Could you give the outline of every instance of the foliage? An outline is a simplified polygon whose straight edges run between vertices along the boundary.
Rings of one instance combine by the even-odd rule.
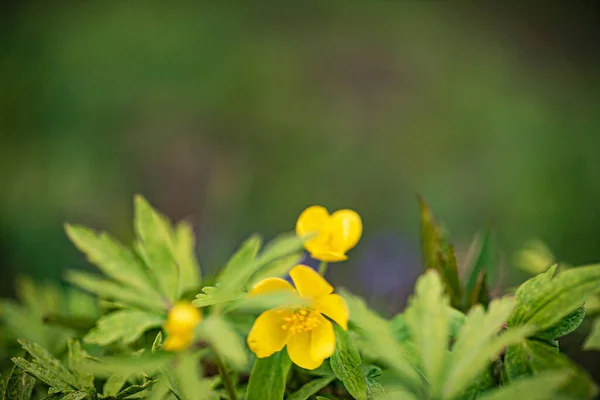
[[[130,249],[107,234],[68,224],[66,233],[103,275],[74,271],[67,272],[67,281],[99,297],[105,306],[100,317],[94,307],[80,308],[80,317],[95,322],[90,325],[78,324],[63,313],[56,341],[66,344],[66,352],[43,330],[51,328],[43,310],[19,320],[18,312],[3,312],[3,323],[23,339],[18,340],[24,352],[11,357],[14,364],[7,381],[0,380],[0,399],[166,399],[247,400],[360,399],[512,400],[517,396],[533,399],[591,399],[596,393],[596,386],[584,371],[559,351],[558,339],[578,328],[585,315],[584,303],[600,292],[600,264],[559,271],[555,265],[522,284],[514,295],[492,299],[488,291],[488,279],[496,274],[495,242],[490,231],[477,238],[464,285],[459,274],[460,269],[447,235],[421,199],[421,227],[425,272],[416,282],[414,294],[404,312],[387,319],[368,307],[363,299],[341,288],[335,302],[339,309],[349,308],[349,326],[332,322],[335,345],[331,357],[312,371],[294,365],[285,349],[263,358],[253,354],[245,343],[253,320],[261,312],[293,304],[300,311],[309,303],[293,303],[284,292],[251,297],[247,293],[266,277],[286,275],[296,264],[305,239],[289,233],[276,238],[262,248],[262,240],[255,235],[243,243],[212,282],[203,283],[194,248],[195,240],[190,226],[184,222],[173,224],[139,195],[135,200],[135,242]],[[194,339],[172,352],[164,348],[164,343],[184,323]],[[22,312],[40,309],[43,303],[35,300],[40,293],[21,283]],[[203,316],[189,323],[174,314],[176,303],[200,307]],[[585,346],[598,349],[600,327],[597,321]],[[330,293],[334,290],[319,276],[320,290]],[[284,279],[269,279],[269,285],[290,286]]]

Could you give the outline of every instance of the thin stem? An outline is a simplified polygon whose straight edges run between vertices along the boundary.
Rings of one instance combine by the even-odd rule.
[[[227,368],[222,357],[215,347],[213,345],[213,351],[215,358],[216,363],[221,377],[223,381],[225,388],[228,393],[230,400],[237,400],[237,396],[235,388],[230,376],[227,372]]]
[[[328,264],[327,262],[323,261],[322,260],[318,268],[318,273],[322,276],[324,276],[326,272]]]

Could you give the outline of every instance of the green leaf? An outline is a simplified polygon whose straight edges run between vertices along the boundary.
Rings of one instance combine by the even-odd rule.
[[[574,311],[566,316],[555,325],[543,331],[536,333],[535,336],[537,338],[551,340],[559,338],[568,334],[572,332],[579,327],[583,320],[585,316],[585,309],[584,304]]]
[[[96,328],[92,329],[84,338],[84,342],[101,345],[105,345],[119,341],[125,344],[131,343],[138,339],[145,331],[151,328],[161,326],[165,319],[161,316],[143,311],[131,310],[117,311],[102,317],[98,320]]]
[[[34,343],[21,339],[17,340],[22,347],[22,348],[30,354],[33,358],[35,363],[61,379],[73,387],[79,387],[77,380],[74,375],[53,356],[46,350],[42,347]]]
[[[251,280],[252,284],[256,283],[263,279],[271,277],[282,277],[286,276],[293,267],[299,264],[302,258],[302,253],[300,252],[276,260],[266,265],[258,271],[253,275]]]
[[[175,369],[175,373],[179,383],[183,399],[209,400],[213,397],[211,387],[210,381],[201,379],[202,374],[199,367],[199,359],[198,354],[188,354],[181,358],[179,363]]]
[[[5,400],[6,385],[4,379],[0,373],[0,400]],[[14,369],[14,366],[13,367]]]
[[[38,365],[28,361],[20,357],[13,357],[11,359],[19,368],[55,389],[55,392],[65,392],[72,391],[74,388],[59,375]],[[11,385],[9,380],[7,393],[10,393]]]
[[[525,337],[533,332],[533,328],[527,327],[512,328],[497,336],[497,334],[505,320],[511,312],[515,303],[513,299],[506,297],[491,302],[487,314],[481,305],[477,305],[471,309],[454,345],[446,378],[443,392],[445,398],[450,398],[462,392],[487,366],[506,346],[522,341]]]
[[[584,343],[583,348],[586,350],[600,350],[600,318],[596,318],[593,322],[591,331],[589,335]]]
[[[416,345],[419,353],[426,377],[429,383],[432,396],[437,397],[441,391],[446,363],[445,359],[448,345],[450,316],[448,309],[448,299],[443,293],[443,287],[438,273],[434,270],[430,270],[416,281],[415,295],[410,301],[409,307],[405,310],[405,316],[412,338]]]
[[[425,269],[430,269],[439,270],[439,264],[438,253],[440,249],[441,237],[441,233],[440,233],[430,209],[423,198],[419,196],[418,198],[420,209],[421,248]]]
[[[144,267],[133,252],[119,243],[119,242],[106,233],[98,233],[90,229],[80,226],[66,224],[65,227],[67,234],[76,247],[86,254],[89,262],[95,265],[107,276],[129,287],[137,289],[139,291],[153,295],[157,294]]]
[[[94,387],[94,378],[93,374],[87,373],[79,368],[84,361],[84,359],[88,356],[81,346],[81,344],[78,340],[69,339],[68,344],[68,362],[69,368],[74,374],[80,387],[86,386],[90,387]]]
[[[109,376],[103,386],[103,395],[108,397],[109,396],[115,396],[120,391],[123,386],[127,381],[129,377],[129,374],[114,374]]]
[[[163,344],[163,340],[162,331],[159,331],[156,336],[151,349],[152,354],[154,354],[161,349],[162,349]]]
[[[532,377],[524,378],[514,381],[510,385],[487,392],[480,397],[481,400],[512,400],[516,399],[539,400],[544,400],[552,398],[559,388],[565,384],[570,378],[568,369],[565,371],[554,371],[542,373]]]
[[[217,282],[221,285],[227,285],[229,280],[233,279],[241,270],[255,259],[260,249],[263,240],[257,235],[253,235],[243,243],[240,247],[231,257],[220,273]]]
[[[85,391],[75,391],[77,392],[72,392],[67,394],[62,397],[62,400],[82,400],[88,397],[89,393]]]
[[[465,293],[466,297],[466,310],[478,303],[482,304],[486,307],[489,302],[489,296],[487,290],[487,277],[491,277],[497,270],[498,266],[495,238],[492,231],[488,229],[476,237],[471,247],[470,254],[472,251],[475,255],[472,259],[472,263],[467,267],[467,271],[470,271],[467,281],[466,289]],[[487,296],[487,303],[481,303],[486,300]]]
[[[174,355],[170,354],[156,354],[154,355],[134,354],[134,356],[124,357],[105,357],[99,360],[87,360],[81,365],[82,370],[92,373],[96,376],[101,377],[109,377],[114,374],[127,375],[135,374],[144,375],[151,375],[160,369],[162,364],[172,361]]]
[[[317,392],[325,387],[334,380],[334,377],[323,377],[312,380],[305,384],[299,389],[295,392],[288,396],[286,400],[306,400]]]
[[[29,400],[31,397],[33,389],[36,383],[36,379],[32,376],[26,373],[15,364],[12,369],[7,382],[4,395],[6,400]],[[5,385],[3,381],[1,385]]]
[[[406,388],[398,387],[393,388],[387,389],[385,393],[377,397],[376,396],[376,400],[419,400],[420,398]]]
[[[244,342],[231,325],[224,319],[218,316],[212,315],[205,319],[198,327],[197,331],[200,338],[207,341],[230,363],[237,369],[244,369],[248,363],[246,349]]]
[[[245,400],[282,400],[284,395],[287,377],[291,363],[286,351],[281,351],[266,358],[257,358],[254,363],[248,386],[247,392]]]
[[[181,288],[184,293],[191,290],[196,290],[200,288],[201,282],[200,266],[199,266],[195,251],[196,239],[192,228],[189,223],[182,221],[177,224],[174,231],[174,255],[180,270]]]
[[[180,271],[174,255],[174,236],[170,221],[163,215],[158,212],[140,195],[135,195],[135,219],[134,224],[136,235],[138,239],[136,250],[140,253],[140,256],[153,274],[163,295],[173,302],[181,296],[182,288],[180,285]]]
[[[354,342],[348,333],[335,323],[334,325],[336,340],[336,345],[335,350],[330,360],[331,367],[337,378],[343,382],[344,386],[353,397],[358,400],[367,400],[367,391],[365,379],[361,367],[361,358]]]
[[[545,271],[551,266],[557,262],[554,256],[544,243],[538,240],[527,242],[524,247],[515,254],[513,264],[517,267],[534,275],[536,275]]]
[[[509,327],[527,323],[535,326],[542,330],[552,327],[569,314],[573,312],[585,302],[586,298],[600,291],[600,265],[574,268],[562,272],[552,278],[555,268],[551,268],[547,273],[541,274],[524,284],[516,293],[517,305],[510,317],[508,323]]]
[[[150,296],[126,288],[116,283],[82,271],[71,270],[67,271],[65,279],[69,282],[87,291],[106,299],[118,301],[136,308],[138,307],[149,310],[161,312],[165,312],[167,307],[165,303],[158,297]]]
[[[556,347],[545,342],[529,339],[517,345],[511,346],[507,349],[504,361],[503,380],[506,382],[511,382],[517,378],[533,374],[538,374],[547,371],[554,371],[558,370],[563,371],[568,370],[571,379],[561,388],[560,393],[572,399],[588,399],[593,398],[597,391],[596,385],[587,373],[587,372],[575,364],[568,358],[560,353]]]
[[[116,394],[115,398],[118,400],[127,398],[133,395],[141,392],[151,387],[155,382],[156,381],[151,380],[147,380],[144,384],[140,385],[132,385],[126,388],[120,392]]]

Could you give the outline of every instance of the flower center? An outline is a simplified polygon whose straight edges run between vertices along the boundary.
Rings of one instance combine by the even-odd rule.
[[[312,309],[308,308],[301,308],[294,311],[282,319],[286,322],[280,327],[284,330],[288,330],[292,334],[296,334],[304,332],[309,332],[313,330],[319,323],[319,318],[318,320],[319,313]]]

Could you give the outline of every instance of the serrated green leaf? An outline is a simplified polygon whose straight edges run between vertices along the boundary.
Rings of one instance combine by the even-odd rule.
[[[73,374],[45,349],[37,344],[21,339],[17,340],[22,347],[22,348],[32,356],[36,364],[45,369],[50,373],[59,378],[73,387],[78,388],[79,386],[77,380]]]
[[[579,327],[583,320],[585,316],[585,307],[582,305],[574,311],[566,316],[555,325],[543,331],[536,333],[535,336],[537,338],[550,340],[557,339],[568,334],[572,332]]]
[[[450,316],[448,309],[448,298],[443,294],[444,290],[438,273],[434,270],[429,270],[417,280],[415,288],[415,295],[410,301],[409,306],[406,310],[404,315],[413,340],[417,347],[426,377],[429,383],[432,396],[437,397],[440,392],[446,363],[445,359],[448,345]]]
[[[77,392],[72,392],[67,394],[62,397],[62,400],[81,400],[86,399],[89,395],[89,393],[85,391],[75,391]]]
[[[555,371],[542,373],[536,376],[519,379],[514,381],[510,385],[487,392],[480,397],[480,400],[512,400],[516,399],[539,400],[546,400],[551,398],[556,393],[558,389],[567,382],[570,377],[568,369],[567,371]]]
[[[19,368],[55,389],[61,392],[71,391],[75,388],[64,380],[61,376],[38,365],[28,361],[20,357],[13,357],[11,359]],[[9,381],[9,383],[9,389],[11,386]]]
[[[174,255],[180,270],[181,288],[184,293],[188,291],[200,288],[201,282],[201,270],[195,252],[196,239],[192,227],[188,222],[182,221],[177,224],[174,230]]]
[[[475,254],[472,259],[472,263],[467,267],[467,271],[470,271],[467,280],[465,293],[466,297],[466,310],[479,303],[487,307],[487,303],[484,304],[480,302],[486,299],[489,303],[489,297],[487,291],[487,278],[492,276],[498,268],[497,264],[498,262],[496,252],[495,238],[492,231],[489,229],[478,235],[471,246],[470,253]]]
[[[574,311],[583,304],[588,297],[600,291],[600,264],[591,266],[574,268],[562,272],[552,278],[546,273],[533,278],[534,283],[525,283],[517,292],[517,304],[508,321],[509,326],[528,324],[534,325],[542,331],[553,326],[566,316]]]
[[[286,351],[281,351],[266,358],[256,358],[249,381],[245,400],[282,400],[284,396],[287,377],[291,365],[291,361]]]
[[[247,355],[244,342],[231,325],[223,318],[214,315],[206,318],[197,328],[198,336],[202,339],[208,342],[233,366],[237,369],[243,369],[248,365]]]
[[[591,331],[584,343],[583,348],[586,350],[600,350],[600,318],[596,318],[593,322]]]
[[[4,395],[6,400],[29,400],[31,397],[33,389],[36,383],[36,379],[32,376],[26,373],[15,364],[12,369],[6,385]],[[1,385],[5,385],[3,381]]]
[[[161,326],[165,319],[161,316],[143,311],[131,310],[120,310],[102,317],[98,320],[96,328],[92,329],[84,338],[84,342],[101,345],[105,345],[119,341],[125,344],[131,343],[138,339],[145,331],[151,328]]]
[[[462,392],[484,369],[506,346],[522,341],[525,337],[534,332],[533,328],[527,327],[522,327],[510,329],[498,336],[497,333],[512,310],[515,303],[513,299],[507,297],[490,302],[488,313],[485,313],[482,306],[478,305],[471,309],[454,345],[446,378],[443,393],[445,398],[451,398]]]
[[[126,382],[129,377],[129,374],[114,374],[109,376],[103,386],[103,395],[107,397],[110,396],[114,396],[118,393]]]
[[[85,227],[67,224],[65,227],[67,234],[76,247],[86,254],[89,262],[97,266],[104,274],[126,286],[137,289],[137,290],[150,295],[157,295],[145,268],[132,251],[121,244],[115,239],[108,234],[103,232],[99,233]]]
[[[182,399],[188,399],[209,400],[213,397],[213,393],[211,389],[211,382],[201,378],[202,374],[199,367],[199,359],[198,354],[189,354],[189,353],[180,359],[178,364],[175,369],[175,375],[176,375],[181,389]]]
[[[87,291],[106,299],[118,301],[136,308],[140,308],[160,312],[165,312],[167,307],[165,303],[158,297],[148,296],[133,290],[129,290],[118,284],[109,280],[103,279],[95,275],[80,271],[71,270],[66,272],[65,280]]]
[[[71,339],[69,339],[68,344],[68,360],[69,370],[73,372],[80,387],[86,386],[90,387],[94,387],[94,378],[93,374],[87,373],[83,371],[79,368],[84,361],[87,355],[85,351],[83,350],[79,341]]]
[[[316,379],[312,380],[305,384],[295,392],[288,396],[286,400],[306,400],[317,392],[325,387],[334,380],[334,377],[323,377]]]
[[[180,284],[180,271],[174,255],[174,236],[171,224],[167,217],[157,211],[141,195],[135,195],[135,217],[134,226],[136,235],[138,239],[136,249],[155,278],[162,294],[172,302],[178,299],[182,291]]]
[[[337,378],[342,381],[347,391],[357,400],[367,400],[367,391],[365,379],[361,367],[362,361],[359,353],[350,335],[335,323],[334,328],[336,339],[336,345],[335,350],[330,360],[331,367]]]
[[[118,400],[128,398],[133,395],[141,392],[151,387],[156,382],[152,380],[148,380],[141,385],[132,385],[128,387],[116,394],[115,398]]]

